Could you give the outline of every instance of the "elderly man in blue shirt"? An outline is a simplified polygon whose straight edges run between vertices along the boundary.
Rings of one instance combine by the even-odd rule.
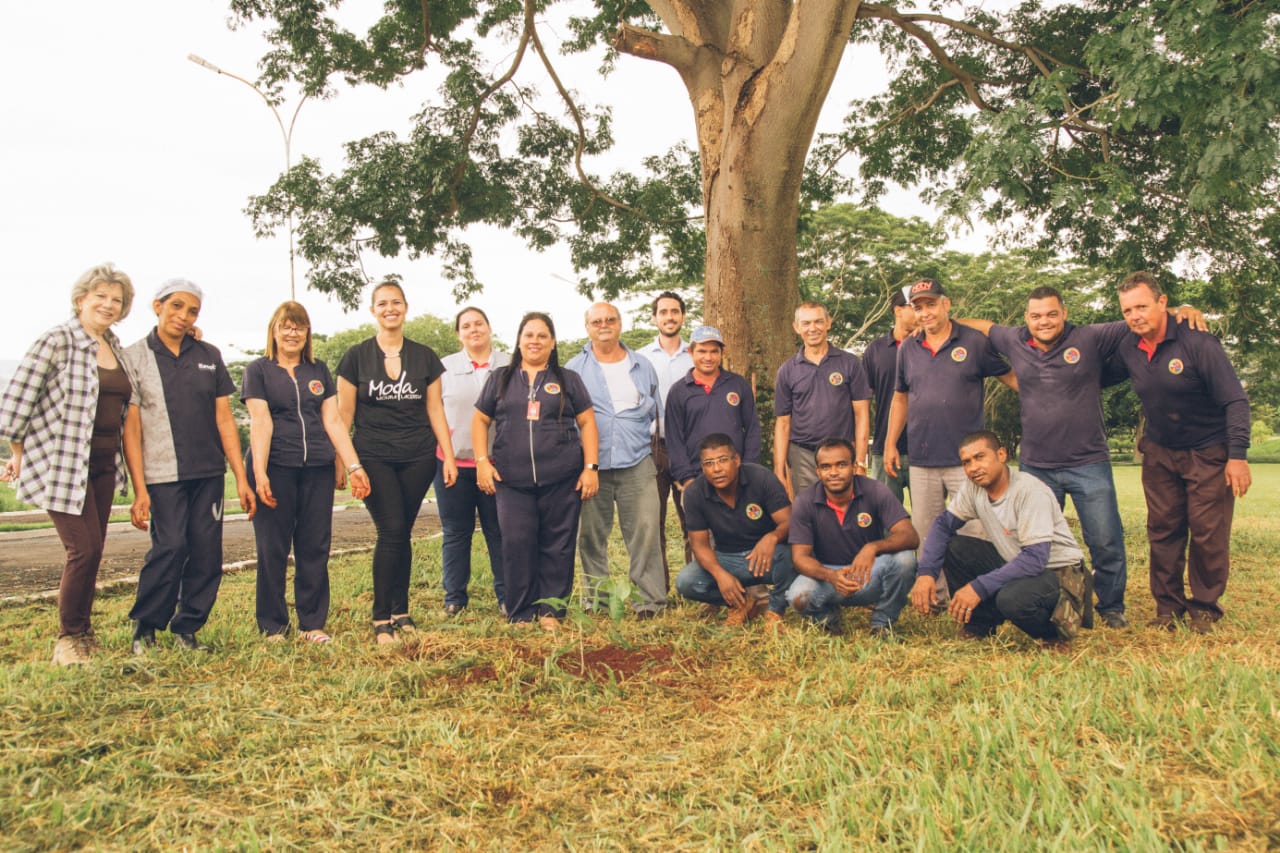
[[[639,619],[652,618],[666,606],[667,579],[661,552],[656,470],[652,456],[651,434],[660,412],[658,378],[651,363],[621,343],[622,319],[615,305],[596,302],[586,313],[586,329],[590,340],[582,352],[565,365],[580,375],[591,396],[598,428],[600,454],[599,491],[595,499],[583,504],[579,534],[579,553],[586,582],[588,606],[603,607],[608,603],[600,588],[609,573],[607,549],[615,505],[630,562],[629,577],[639,590],[641,601],[635,608]]]

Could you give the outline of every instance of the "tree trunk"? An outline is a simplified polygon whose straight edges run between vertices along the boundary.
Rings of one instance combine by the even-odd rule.
[[[707,244],[705,279],[706,322],[718,326],[726,337],[726,365],[754,380],[766,409],[770,413],[775,371],[797,346],[790,322],[799,299],[796,239],[800,182],[812,136],[861,3],[842,0],[724,0],[712,4],[698,0],[650,0],[650,5],[668,28],[670,35],[623,26],[614,43],[621,52],[670,64],[682,75],[693,107],[702,168]]]

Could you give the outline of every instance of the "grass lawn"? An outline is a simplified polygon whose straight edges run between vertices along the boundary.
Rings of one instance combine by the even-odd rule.
[[[1046,650],[1006,627],[994,640],[963,644],[945,619],[904,616],[898,645],[869,640],[865,613],[850,614],[843,639],[805,630],[793,613],[781,637],[698,619],[696,606],[678,605],[651,623],[594,621],[584,635],[517,632],[497,620],[485,568],[473,582],[473,608],[452,622],[441,616],[438,541],[419,543],[413,597],[422,637],[390,651],[374,649],[367,621],[371,598],[368,558],[334,560],[331,645],[264,645],[253,628],[254,574],[229,575],[204,637],[218,648],[213,656],[182,655],[167,644],[141,662],[127,657],[129,593],[100,597],[94,616],[106,653],[84,670],[60,672],[47,663],[57,618],[49,603],[0,609],[0,829],[4,849],[233,849],[746,850],[1265,850],[1280,847],[1280,634],[1276,606],[1280,466],[1256,466],[1254,491],[1237,505],[1234,571],[1219,632],[1208,637],[1143,630],[1085,632],[1066,653]],[[1117,468],[1131,555],[1130,614],[1138,626],[1151,615],[1137,468]]]

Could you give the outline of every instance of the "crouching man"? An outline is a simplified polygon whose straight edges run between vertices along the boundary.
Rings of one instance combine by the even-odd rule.
[[[846,439],[828,438],[819,443],[815,451],[815,468],[819,482],[799,493],[793,506],[790,539],[794,566],[799,575],[792,584],[786,600],[799,612],[821,624],[829,633],[840,633],[843,607],[871,607],[870,631],[873,636],[891,637],[892,625],[907,602],[918,563],[914,552],[920,541],[905,508],[883,483],[855,473],[854,447]]]
[[[699,443],[700,474],[683,492],[684,511],[694,559],[681,570],[676,581],[677,591],[687,599],[730,608],[726,624],[742,625],[767,610],[767,618],[774,626],[780,623],[786,608],[786,592],[795,575],[787,542],[791,508],[785,489],[773,472],[759,464],[743,463],[729,435],[714,432]]]
[[[923,615],[930,612],[937,575],[942,570],[953,593],[949,609],[964,638],[989,637],[1006,619],[1034,638],[1049,641],[1069,640],[1077,633],[1092,595],[1083,566],[1083,556],[1050,489],[1035,477],[1008,468],[1006,450],[993,432],[982,430],[963,437],[958,451],[967,481],[932,525],[920,560],[919,575],[911,591],[911,605]],[[980,519],[993,541],[955,534],[967,521]]]

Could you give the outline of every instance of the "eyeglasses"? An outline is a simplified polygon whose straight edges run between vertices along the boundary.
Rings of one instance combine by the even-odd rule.
[[[276,329],[283,336],[304,336],[308,331],[309,327],[305,326],[300,327],[290,326],[281,326]]]
[[[717,467],[729,464],[732,461],[733,457],[729,456],[722,456],[711,459],[702,460],[700,463],[703,468],[708,468]]]
[[[593,319],[587,324],[594,328],[598,328],[605,325],[617,325],[620,321],[619,317],[610,317]]]

